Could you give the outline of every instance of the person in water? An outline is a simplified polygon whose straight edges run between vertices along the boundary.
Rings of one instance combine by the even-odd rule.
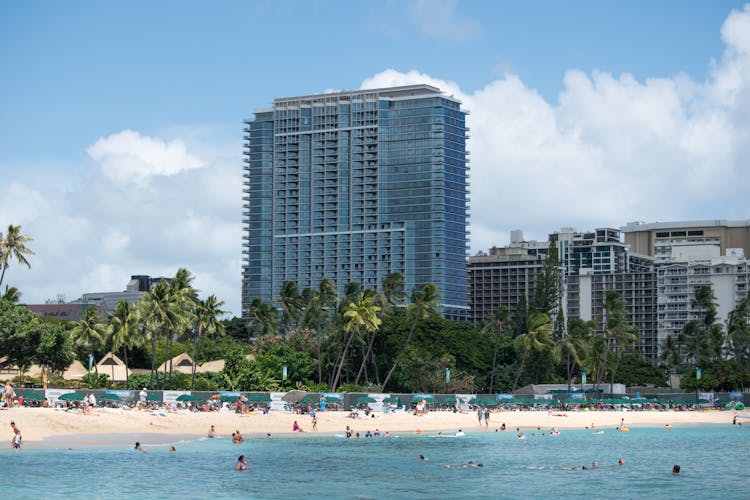
[[[145,453],[147,452],[142,448],[142,447],[140,442],[138,441],[137,441],[134,446],[134,451]]]
[[[175,449],[174,445],[170,445],[169,452],[171,453],[175,453],[176,451],[176,447]]]
[[[419,456],[418,454],[418,460],[420,461],[424,461],[425,459],[424,455],[420,454]]]
[[[235,430],[237,431],[232,435],[232,440],[233,444],[241,444],[245,441],[239,430]]]
[[[623,458],[620,458],[618,461],[618,465],[622,466],[623,464],[624,466],[625,462]]]
[[[211,425],[209,430],[208,433],[208,437],[211,438],[217,438],[214,425]]]
[[[235,470],[242,471],[247,470],[247,464],[245,455],[239,455],[237,463],[235,467]]]
[[[679,475],[681,470],[681,469],[680,465],[675,464],[673,467],[672,471],[673,475]]]

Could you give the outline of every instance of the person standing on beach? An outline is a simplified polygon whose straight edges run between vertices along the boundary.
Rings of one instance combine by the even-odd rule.
[[[487,429],[489,425],[490,415],[490,413],[489,408],[485,408],[484,413],[485,428]]]
[[[483,413],[481,408],[480,406],[477,410],[477,414],[478,422],[481,429],[482,423]]]
[[[146,407],[147,395],[147,389],[144,387],[139,393],[139,402],[142,407]]]
[[[16,395],[13,388],[10,383],[6,383],[4,389],[3,394],[7,409],[14,406],[14,402]]]
[[[16,425],[14,421],[11,421],[10,424],[13,430],[14,434],[11,443],[12,448],[16,449],[20,449],[23,441],[20,429]]]
[[[318,423],[317,418],[316,416],[313,416],[312,421],[312,427],[313,431],[318,431],[317,424]]]

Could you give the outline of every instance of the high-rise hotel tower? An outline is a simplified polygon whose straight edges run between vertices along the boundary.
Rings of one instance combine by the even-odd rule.
[[[390,273],[403,274],[407,292],[432,282],[440,289],[443,315],[456,320],[467,317],[466,260],[468,250],[467,223],[469,204],[465,114],[458,100],[427,84],[388,88],[275,99],[272,109],[258,111],[245,124],[243,191],[244,209],[242,310],[255,298],[278,303],[281,287],[286,280],[298,283],[300,289],[317,287],[324,278],[334,281],[340,296],[348,282],[381,291],[381,280]]]

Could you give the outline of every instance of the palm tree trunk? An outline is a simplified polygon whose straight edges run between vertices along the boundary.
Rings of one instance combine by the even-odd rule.
[[[129,383],[128,366],[127,347],[123,345],[123,354],[125,366],[126,384],[126,389]]]
[[[490,385],[489,389],[491,394],[495,393],[494,392],[494,381],[495,377],[496,365],[497,353],[498,345],[497,332],[494,337],[493,355],[492,362],[492,366],[490,378]]]
[[[5,267],[4,265],[2,268],[2,272],[0,275],[0,287],[2,284],[2,282],[4,278],[5,272],[7,268],[7,263]]]
[[[572,372],[570,360],[570,352],[567,353],[566,362],[567,381],[568,383],[568,392],[570,392],[572,383],[571,385]]]
[[[366,353],[364,357],[355,381],[355,385],[359,383],[360,376],[364,370],[366,380],[368,379],[367,375],[366,364],[371,355],[372,349],[376,335],[373,333],[368,343],[368,347]]]
[[[398,354],[395,358],[391,368],[387,374],[382,386],[382,390],[385,390],[386,386],[390,379],[398,364],[399,359]],[[409,334],[404,344],[403,348],[404,352],[408,346],[411,339],[415,330],[417,321],[416,317],[413,323]]]
[[[522,357],[521,364],[514,381],[513,387],[511,392],[514,392],[516,388],[521,375],[523,372],[527,355],[527,351],[525,351],[523,356]]]
[[[318,383],[322,383],[322,360],[321,347],[322,337],[320,329],[317,329],[317,346],[318,368]]]
[[[343,350],[333,382],[331,386],[331,389],[334,393],[340,379],[342,369],[345,362],[349,347],[354,336],[354,332],[351,332]]]
[[[152,347],[151,375],[149,382],[149,387],[151,390],[154,386],[154,381],[153,379],[156,374],[157,381],[158,383],[158,375],[156,372],[156,343],[155,332],[152,332],[152,337],[151,341]]]

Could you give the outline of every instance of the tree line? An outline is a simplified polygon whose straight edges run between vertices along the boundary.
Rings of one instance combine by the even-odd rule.
[[[715,298],[710,286],[697,290],[695,303],[705,316],[689,322],[678,337],[666,339],[658,363],[647,359],[636,350],[639,331],[627,322],[624,300],[617,292],[606,292],[602,316],[591,321],[565,318],[561,302],[559,265],[553,242],[528,304],[523,298],[514,314],[502,307],[480,326],[446,320],[440,316],[440,290],[432,283],[406,293],[404,277],[396,272],[385,277],[378,292],[349,282],[340,298],[332,281],[324,278],[316,288],[300,289],[295,282],[285,282],[276,306],[255,298],[245,312],[246,319],[221,319],[223,303],[213,295],[201,300],[192,284],[194,278],[187,269],[180,269],[171,280],[158,283],[136,303],[120,302],[113,313],[101,318],[95,308],[88,308],[79,322],[64,322],[37,317],[18,303],[20,292],[7,287],[0,306],[0,355],[23,368],[36,363],[51,373],[61,373],[76,357],[87,367],[90,357],[97,359],[110,350],[120,355],[127,366],[148,372],[132,376],[124,385],[134,388],[265,390],[297,388],[324,391],[356,391],[481,393],[510,392],[529,383],[579,384],[583,371],[597,388],[605,383],[666,386],[669,373],[681,373],[684,389],[729,390],[748,386],[749,300],[743,300],[731,314],[725,330],[719,322]],[[217,373],[184,375],[175,373],[169,362],[160,374],[156,367],[185,351],[198,363],[223,358],[225,368]],[[24,245],[31,239],[21,234],[19,225],[11,238],[0,239],[0,263],[5,271],[11,256],[30,267],[28,261],[17,258],[33,253]],[[91,374],[92,383],[107,383],[105,374]],[[702,368],[701,381],[694,376],[696,367]],[[14,240],[15,254],[6,242]]]

